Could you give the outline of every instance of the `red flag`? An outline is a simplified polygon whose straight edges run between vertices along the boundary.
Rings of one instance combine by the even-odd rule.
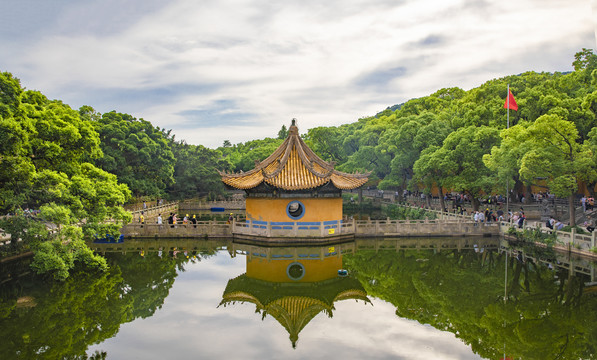
[[[508,99],[506,99],[506,101],[504,104],[504,108],[508,109],[508,101],[509,103],[509,108],[516,111],[518,110],[518,106],[511,91],[509,91]]]

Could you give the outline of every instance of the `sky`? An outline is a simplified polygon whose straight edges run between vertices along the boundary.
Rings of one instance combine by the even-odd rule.
[[[88,104],[101,113],[114,110],[148,120],[155,126],[171,130],[179,141],[216,148],[226,140],[235,143],[276,136],[282,125],[289,126],[292,118],[296,118],[301,134],[316,126],[336,126],[353,122],[410,99],[428,95],[445,87],[475,88],[489,80],[528,71],[571,71],[575,53],[584,48],[597,49],[597,0],[294,0],[282,1],[260,0],[0,0],[0,70],[12,73],[26,89],[40,91],[49,98],[61,100],[75,109]]]

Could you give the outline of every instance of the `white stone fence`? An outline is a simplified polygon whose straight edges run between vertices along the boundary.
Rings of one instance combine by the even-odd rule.
[[[139,238],[189,238],[212,237],[227,237],[231,236],[231,226],[227,222],[219,221],[201,221],[194,224],[191,223],[187,224],[148,224],[132,223],[125,226],[121,229],[121,233],[126,237]]]
[[[544,227],[539,227],[527,224],[524,225],[522,229],[520,229],[513,224],[505,222],[500,223],[500,230],[502,234],[508,234],[509,228],[515,228],[518,232],[524,229],[533,231],[539,228],[542,233],[549,235],[556,234],[558,243],[556,245],[565,247],[574,252],[588,252],[595,248],[597,243],[597,232],[595,231],[588,235],[584,234],[578,234],[574,228],[570,232],[564,231],[554,230]]]

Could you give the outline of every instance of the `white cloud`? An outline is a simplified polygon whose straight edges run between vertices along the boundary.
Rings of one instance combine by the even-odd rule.
[[[169,129],[188,142],[216,147],[226,138],[234,143],[274,135],[295,116],[303,133],[310,127],[348,123],[414,97],[427,95],[443,87],[457,86],[466,89],[477,86],[489,79],[527,71],[570,71],[574,53],[584,47],[593,47],[595,36],[589,2],[585,0],[513,0],[497,2],[469,1],[329,1],[294,1],[279,3],[260,1],[201,1],[181,0],[167,4],[139,1],[140,11],[134,11],[135,6],[119,9],[120,3],[95,1],[63,6],[54,23],[44,23],[44,31],[31,31],[35,36],[7,42],[6,53],[0,53],[0,62],[29,88],[37,89],[52,98],[58,98],[76,108],[87,103],[102,112],[116,110],[149,120],[155,125]],[[242,115],[235,125],[230,124],[234,112]],[[27,11],[12,11],[19,16],[26,17]],[[222,104],[230,104],[231,109],[222,109]]]

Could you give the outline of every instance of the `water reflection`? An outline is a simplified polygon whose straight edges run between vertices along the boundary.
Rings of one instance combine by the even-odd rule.
[[[497,239],[359,239],[354,242],[330,246],[289,248],[246,245],[216,240],[126,241],[121,244],[96,244],[96,251],[106,254],[112,267],[108,274],[76,274],[64,283],[55,283],[32,277],[25,261],[0,265],[0,337],[3,341],[0,351],[1,359],[60,358],[82,358],[98,349],[107,351],[108,356],[126,357],[142,347],[151,348],[144,357],[163,358],[171,355],[172,347],[163,338],[165,333],[171,333],[170,339],[188,337],[215,357],[243,354],[250,348],[253,359],[275,352],[289,358],[300,358],[315,353],[333,357],[343,353],[372,358],[460,358],[565,359],[594,358],[597,352],[597,288],[595,263],[544,249],[511,245]],[[420,331],[420,323],[438,335],[455,334],[456,342],[440,341],[415,342],[403,335]],[[223,338],[236,344],[236,350],[211,344]],[[267,321],[254,323],[255,318],[276,319],[271,326]],[[349,277],[338,276],[338,269],[347,269]],[[329,335],[350,332],[350,339]],[[388,336],[398,328],[402,328],[401,336]],[[273,341],[282,334],[283,347]],[[465,344],[463,352],[454,351],[459,344]],[[175,353],[180,357],[192,357],[191,353]],[[359,303],[340,301],[355,298]],[[291,348],[301,337],[297,350]],[[256,315],[245,310],[255,307]],[[369,339],[372,347],[362,347]]]
[[[242,254],[246,256],[246,272],[228,282],[220,305],[224,306],[238,302],[249,302],[255,304],[257,313],[264,318],[269,314],[287,330],[293,348],[295,348],[301,331],[314,317],[323,312],[331,318],[335,309],[334,302],[350,299],[361,300],[366,304],[371,302],[359,281],[346,273],[342,265],[342,254],[354,250],[353,244],[316,247],[292,247],[276,248],[236,244],[232,245],[233,254]]]

